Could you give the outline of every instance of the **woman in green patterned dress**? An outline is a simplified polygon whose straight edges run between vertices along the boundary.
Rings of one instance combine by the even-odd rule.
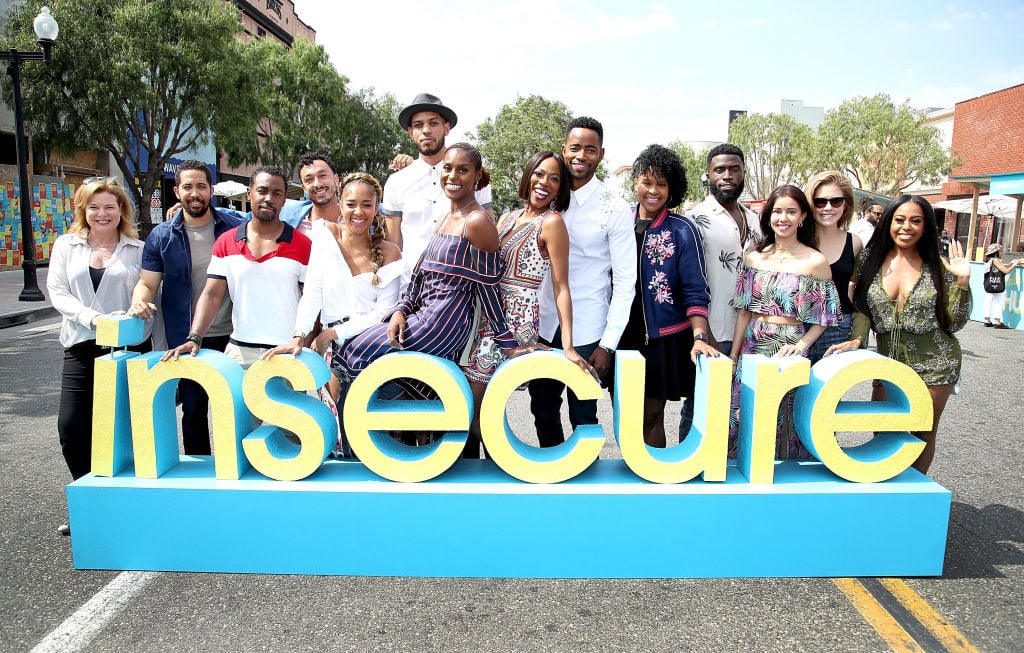
[[[866,248],[859,257],[854,275],[854,320],[851,340],[831,347],[826,354],[866,347],[869,328],[877,333],[878,352],[908,365],[918,373],[928,387],[933,403],[933,422],[931,431],[913,433],[927,444],[913,467],[926,474],[934,456],[937,427],[946,403],[960,376],[961,350],[954,333],[964,327],[970,312],[970,267],[958,242],[951,241],[949,261],[941,257],[933,209],[924,198],[903,194],[885,209],[870,248]],[[884,399],[884,390],[876,387],[873,399]]]

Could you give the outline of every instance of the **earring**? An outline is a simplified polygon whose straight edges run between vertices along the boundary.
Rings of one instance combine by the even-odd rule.
[[[549,203],[549,210],[555,211],[554,210],[556,209],[556,202],[557,201],[553,200]]]
[[[474,191],[479,190],[479,182],[476,182],[474,185]]]

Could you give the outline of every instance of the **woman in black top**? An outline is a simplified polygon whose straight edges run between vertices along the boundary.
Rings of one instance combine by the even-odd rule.
[[[813,209],[819,250],[826,258],[830,266],[833,280],[840,298],[841,318],[839,323],[829,327],[808,350],[808,357],[813,364],[819,361],[830,346],[849,340],[852,325],[853,305],[851,299],[851,283],[856,255],[862,250],[863,244],[858,236],[849,233],[848,229],[853,212],[854,200],[853,187],[849,180],[839,171],[826,171],[813,176],[804,187],[804,192]]]

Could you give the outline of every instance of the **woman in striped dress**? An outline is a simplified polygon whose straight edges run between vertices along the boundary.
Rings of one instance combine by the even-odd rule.
[[[449,147],[442,164],[440,180],[445,193],[451,201],[451,212],[442,219],[415,269],[408,288],[387,322],[371,328],[348,341],[338,354],[340,367],[353,377],[383,355],[401,350],[421,352],[456,361],[473,332],[474,314],[474,299],[478,298],[483,311],[495,331],[495,339],[509,356],[527,351],[507,328],[497,287],[504,271],[499,252],[499,241],[495,224],[474,198],[474,190],[488,184],[489,178],[478,151],[468,144],[458,143]],[[423,396],[422,387],[404,382],[404,386],[415,395]]]

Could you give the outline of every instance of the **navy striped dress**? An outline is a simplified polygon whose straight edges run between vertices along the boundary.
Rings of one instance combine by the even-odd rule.
[[[407,319],[403,350],[420,352],[457,361],[473,331],[474,297],[479,297],[482,309],[498,334],[497,339],[501,347],[515,347],[519,343],[507,328],[499,295],[499,283],[505,270],[499,252],[486,252],[474,247],[465,236],[435,233],[415,269],[409,285],[396,309],[405,312]],[[387,343],[387,322],[370,328],[346,342],[337,355],[341,366],[353,377],[382,355],[399,351]]]

